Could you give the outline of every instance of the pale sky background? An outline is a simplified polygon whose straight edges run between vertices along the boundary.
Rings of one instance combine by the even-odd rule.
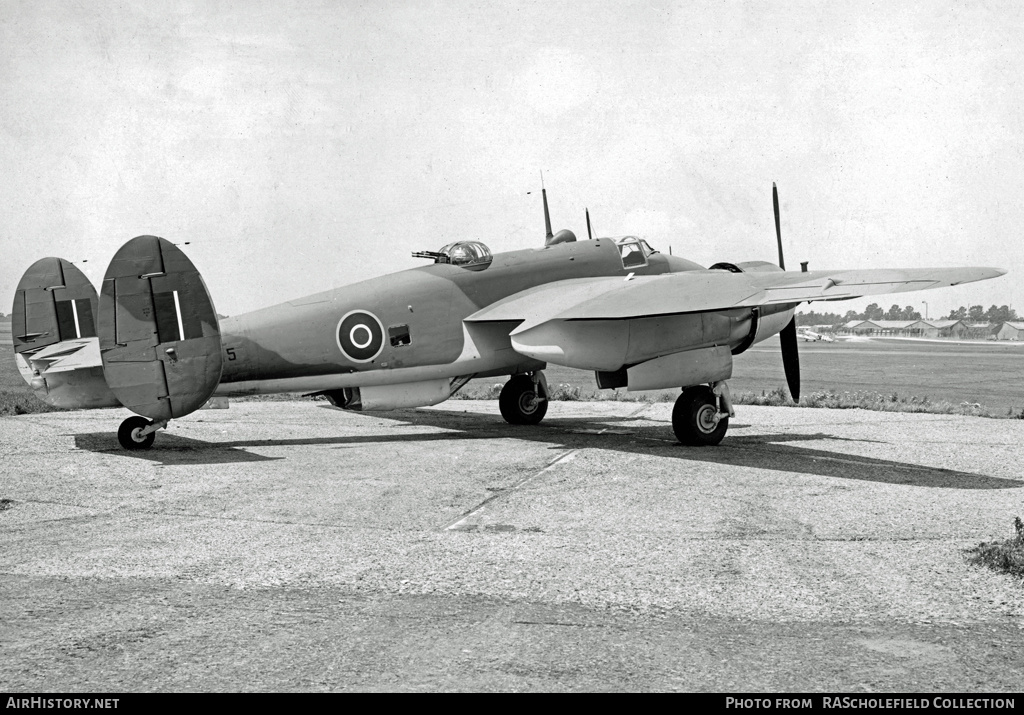
[[[1009,305],[1024,314],[1024,241],[1024,51],[1024,3],[1006,2],[839,3],[421,2],[0,2],[0,256],[0,312],[7,312],[20,274],[37,258],[55,254],[76,262],[98,286],[111,255],[126,239],[149,232],[180,243],[202,272],[220,313],[233,314],[424,263],[409,254],[460,239],[484,240],[495,252],[538,246],[544,241],[538,172],[544,170],[554,225],[586,237],[585,205],[599,235],[636,234],[706,266],[717,261],[776,260],[770,184],[779,182],[787,265],[809,259],[812,269],[976,265],[1003,266],[1010,275],[973,286],[813,306],[819,310],[861,310],[867,303],[928,305],[932,318],[960,305]]]

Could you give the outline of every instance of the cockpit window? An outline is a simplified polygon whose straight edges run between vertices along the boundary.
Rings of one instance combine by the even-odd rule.
[[[647,265],[647,257],[651,252],[649,246],[644,242],[632,236],[628,236],[617,241],[617,244],[622,262],[623,268],[635,268]],[[646,245],[647,251],[643,250]]]

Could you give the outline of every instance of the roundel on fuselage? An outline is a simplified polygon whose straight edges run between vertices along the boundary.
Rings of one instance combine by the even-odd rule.
[[[379,355],[383,347],[384,337],[383,325],[375,315],[366,311],[356,310],[345,314],[339,322],[336,336],[338,345],[343,355],[351,361],[360,363],[369,362]]]

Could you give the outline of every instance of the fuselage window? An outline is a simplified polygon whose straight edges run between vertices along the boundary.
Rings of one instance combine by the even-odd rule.
[[[647,265],[647,258],[639,243],[636,239],[619,241],[620,258],[621,257],[623,268],[633,268]]]
[[[408,345],[412,342],[408,325],[399,325],[397,326],[388,326],[388,332],[391,346],[396,347]]]

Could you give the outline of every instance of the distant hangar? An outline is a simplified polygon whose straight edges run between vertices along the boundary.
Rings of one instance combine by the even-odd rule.
[[[1024,340],[1024,322],[1004,322],[1000,327],[996,334],[997,340]]]
[[[838,328],[836,332],[840,334],[881,337],[885,336],[896,337],[987,339],[1008,340],[1024,340],[1024,322],[1010,321],[999,324],[981,323],[969,323],[965,321],[952,319],[924,320],[855,320],[847,322]]]

